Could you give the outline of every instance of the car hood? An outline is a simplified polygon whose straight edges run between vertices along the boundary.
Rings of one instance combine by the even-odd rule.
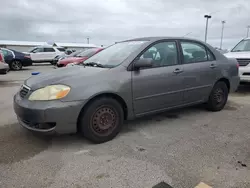
[[[93,78],[98,77],[99,73],[102,72],[109,71],[109,69],[107,68],[92,67],[76,66],[72,66],[72,67],[57,69],[51,71],[47,73],[41,73],[37,75],[32,76],[23,83],[28,86],[33,90],[44,87],[49,85],[58,84],[63,84],[71,86],[80,81],[85,81],[83,80],[86,76],[88,80],[89,79]]]
[[[67,63],[65,64],[72,63],[82,61],[87,59],[87,57],[68,57],[70,58],[66,58],[62,60],[59,60],[61,61],[57,63],[61,64],[63,64]]]
[[[228,58],[238,58],[236,59],[241,58],[250,58],[250,51],[248,52],[230,52],[223,54]]]

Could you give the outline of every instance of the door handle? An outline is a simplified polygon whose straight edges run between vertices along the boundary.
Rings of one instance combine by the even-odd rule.
[[[216,68],[216,65],[215,64],[211,64],[210,67],[210,68],[214,69],[212,68]]]
[[[178,68],[176,68],[173,72],[173,73],[178,74],[183,72],[184,71]]]

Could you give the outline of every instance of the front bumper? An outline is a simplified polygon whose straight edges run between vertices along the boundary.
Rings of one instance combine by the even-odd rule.
[[[239,71],[240,81],[243,82],[250,82],[250,67],[239,67]]]
[[[77,130],[77,120],[84,103],[83,101],[71,102],[63,102],[59,100],[51,101],[31,101],[24,99],[20,97],[18,92],[14,97],[13,107],[18,119],[19,123],[25,128],[31,131],[45,133],[51,132],[55,132],[60,134],[75,133]]]

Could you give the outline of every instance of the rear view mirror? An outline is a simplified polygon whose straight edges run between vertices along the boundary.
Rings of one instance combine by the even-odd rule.
[[[139,70],[141,68],[147,68],[152,67],[152,59],[150,58],[141,58],[143,59],[139,59],[134,62],[134,68],[135,70]]]

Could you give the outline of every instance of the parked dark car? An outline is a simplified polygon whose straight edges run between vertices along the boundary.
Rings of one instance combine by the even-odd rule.
[[[30,66],[32,65],[32,61],[30,55],[24,53],[9,49],[5,48],[1,48],[6,63],[9,64],[9,68],[12,70],[21,70],[23,66],[24,67],[26,66]]]
[[[14,97],[14,109],[20,124],[27,129],[35,132],[50,133],[48,132],[66,133],[81,132],[88,139],[96,143],[100,143],[108,141],[114,138],[121,131],[124,120],[129,120],[146,115],[162,112],[167,110],[199,104],[204,104],[208,110],[214,111],[218,111],[222,110],[227,102],[229,92],[235,91],[239,85],[238,64],[236,59],[229,59],[209,45],[203,42],[196,40],[183,38],[157,37],[151,37],[149,38],[141,38],[129,40],[117,43],[109,47],[88,59],[81,65],[74,66],[67,68],[58,69],[32,77],[25,81],[19,92]]]

